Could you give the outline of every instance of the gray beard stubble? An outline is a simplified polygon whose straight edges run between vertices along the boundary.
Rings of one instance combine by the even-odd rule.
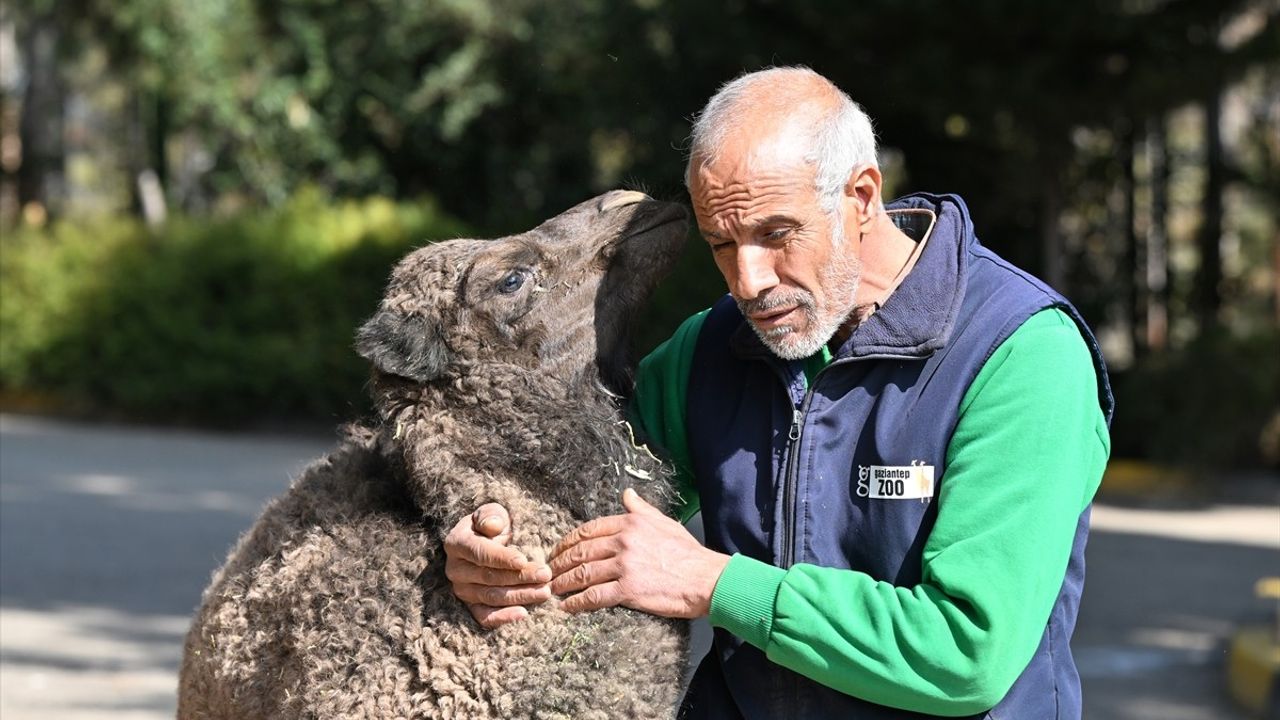
[[[855,308],[855,299],[861,272],[860,261],[855,257],[838,255],[823,268],[818,280],[827,291],[828,302],[836,302],[838,306],[819,309],[813,294],[803,290],[772,291],[763,296],[748,300],[735,299],[745,318],[751,313],[760,313],[795,304],[804,317],[810,330],[801,337],[788,325],[764,332],[748,319],[748,324],[771,352],[786,360],[799,360],[813,355],[832,338]]]

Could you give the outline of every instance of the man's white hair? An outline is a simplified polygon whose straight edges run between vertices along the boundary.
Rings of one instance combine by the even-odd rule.
[[[695,117],[691,132],[685,182],[688,187],[697,166],[713,163],[718,156],[728,136],[739,126],[745,110],[771,110],[782,119],[807,105],[821,104],[810,127],[805,163],[816,166],[815,182],[820,202],[827,212],[836,212],[841,191],[855,167],[861,164],[877,165],[875,137],[870,119],[850,97],[825,78],[805,66],[771,68],[745,74],[723,85]],[[828,89],[832,101],[824,102],[811,91],[815,82]]]

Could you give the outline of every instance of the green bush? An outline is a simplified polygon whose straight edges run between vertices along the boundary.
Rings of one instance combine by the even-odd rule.
[[[245,213],[223,220],[175,219],[156,232],[129,218],[57,223],[45,229],[22,228],[4,234],[0,265],[0,391],[11,397],[36,394],[53,400],[64,409],[146,418],[226,424],[255,419],[291,417],[346,417],[365,408],[363,386],[368,370],[352,349],[353,329],[375,309],[392,263],[417,244],[464,234],[464,228],[438,211],[432,203],[398,204],[382,198],[331,203],[318,192],[306,191],[275,211]]]
[[[1151,358],[1114,378],[1117,410],[1113,426],[1113,455],[1119,457],[1139,457],[1213,472],[1275,463],[1274,451],[1267,447],[1275,442],[1268,435],[1280,411],[1280,332],[1270,332],[1242,338],[1219,334],[1203,337],[1186,348]]]

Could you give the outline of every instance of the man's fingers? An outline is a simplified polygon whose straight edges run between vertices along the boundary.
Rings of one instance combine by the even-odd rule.
[[[609,581],[616,580],[621,577],[621,570],[617,562],[609,560],[594,562],[588,562],[573,568],[566,573],[555,578],[551,584],[551,591],[557,595],[573,592]]]
[[[472,555],[475,559],[475,564],[485,567],[506,570],[518,571],[524,568],[529,562],[525,555],[516,549],[502,546],[491,540],[479,539],[472,547]]]
[[[600,560],[617,555],[620,549],[619,540],[615,535],[600,538],[588,539],[567,547],[560,553],[552,557],[548,564],[553,576],[557,576],[575,567],[588,562]]]
[[[500,607],[539,604],[551,598],[551,590],[548,584],[540,584],[504,587],[455,582],[453,586],[454,594],[466,604],[478,604]]]
[[[480,566],[464,560],[449,557],[446,562],[445,572],[450,582],[497,586],[510,586],[548,583],[552,578],[552,569],[545,565],[529,563],[519,570],[498,569]]]
[[[509,543],[511,535],[511,525],[509,515],[504,506],[496,503],[487,503],[476,510],[472,516],[472,524],[475,531],[504,545]]]
[[[501,545],[497,541],[474,534],[469,520],[464,518],[465,526],[461,524],[448,534],[444,542],[446,558],[496,569],[518,571],[524,568],[528,562],[527,558],[518,550]]]
[[[528,612],[526,608],[519,606],[498,608],[481,604],[472,604],[467,606],[475,620],[484,628],[493,629],[506,624],[528,618]]]
[[[551,555],[552,559],[572,546],[589,539],[615,534],[621,530],[626,524],[626,516],[608,516],[591,520],[575,529],[565,536],[553,551]]]
[[[622,602],[623,595],[620,583],[616,580],[600,585],[592,586],[581,592],[566,598],[559,607],[570,614],[616,606]]]

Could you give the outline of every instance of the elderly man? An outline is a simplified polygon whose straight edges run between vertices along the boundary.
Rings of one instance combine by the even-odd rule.
[[[1109,453],[1110,392],[1095,341],[1075,310],[1053,290],[979,245],[964,203],[956,196],[917,194],[884,205],[870,121],[842,91],[807,68],[779,68],[746,75],[721,88],[696,120],[686,178],[698,223],[730,294],[686,322],[640,365],[633,409],[637,424],[676,461],[684,484],[684,518],[701,509],[707,546],[629,491],[623,498],[629,513],[588,522],[565,538],[546,567],[530,562],[501,544],[509,521],[502,508],[487,505],[457,525],[447,542],[454,590],[487,627],[515,620],[554,591],[574,613],[617,604],[676,618],[708,617],[717,634],[688,691],[683,712],[689,718],[888,718],[966,716],[1030,719],[1080,717],[1079,680],[1069,646],[1082,588],[1088,511]]]

